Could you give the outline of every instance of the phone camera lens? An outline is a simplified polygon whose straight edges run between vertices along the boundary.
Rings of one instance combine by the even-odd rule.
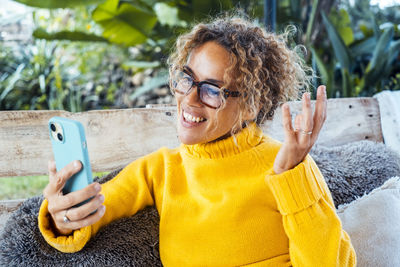
[[[54,132],[56,131],[56,127],[52,122],[50,125],[51,130]]]
[[[59,141],[63,141],[63,137],[62,134],[59,133],[58,132],[57,137],[59,140]]]

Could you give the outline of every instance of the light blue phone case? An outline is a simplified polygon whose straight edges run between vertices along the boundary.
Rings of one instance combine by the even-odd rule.
[[[80,160],[83,166],[81,170],[69,179],[63,189],[64,194],[82,189],[93,182],[92,175],[84,129],[80,122],[65,118],[59,117],[54,117],[49,120],[48,126],[57,170],[58,171],[65,167],[66,165],[75,160]],[[63,134],[63,140],[56,139],[52,134],[51,124],[61,126]]]

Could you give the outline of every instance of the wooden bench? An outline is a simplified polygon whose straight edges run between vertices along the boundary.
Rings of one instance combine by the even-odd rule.
[[[155,105],[140,109],[100,110],[77,113],[72,113],[64,111],[0,111],[0,177],[38,175],[47,174],[47,163],[49,159],[53,158],[47,125],[48,120],[54,116],[61,116],[79,120],[85,128],[92,169],[96,172],[111,171],[127,165],[132,161],[164,146],[172,148],[179,145],[176,132],[176,108],[172,106],[163,106]],[[327,146],[333,146],[366,139],[378,142],[383,142],[378,102],[373,98],[343,98],[341,99],[329,99],[327,118],[317,143]],[[278,110],[273,121],[266,122],[262,127],[265,133],[283,142],[283,133],[280,110]],[[15,211],[23,200],[6,200],[0,201],[0,232],[11,212]],[[290,102],[291,110],[294,115],[301,110],[301,102]]]

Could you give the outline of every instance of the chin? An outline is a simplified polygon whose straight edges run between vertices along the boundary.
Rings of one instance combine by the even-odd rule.
[[[194,138],[179,135],[178,138],[180,142],[186,145],[194,145],[200,143],[199,140],[193,139]]]

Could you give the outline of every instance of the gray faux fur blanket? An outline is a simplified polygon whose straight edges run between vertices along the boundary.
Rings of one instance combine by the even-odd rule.
[[[62,253],[48,245],[40,234],[37,223],[38,210],[43,199],[42,195],[26,200],[10,217],[0,238],[0,266],[114,266],[161,266],[158,247],[158,226],[159,218],[155,207],[148,207],[129,218],[125,218],[114,222],[100,230],[98,234],[80,251],[76,253]],[[362,141],[338,147],[330,148],[316,146],[310,153],[316,162],[324,176],[332,193],[336,206],[341,204],[348,203],[380,186],[389,178],[393,176],[400,176],[400,159],[396,153],[388,149],[382,144],[378,144],[368,141]],[[113,177],[120,171],[116,171],[98,181],[102,183]]]

